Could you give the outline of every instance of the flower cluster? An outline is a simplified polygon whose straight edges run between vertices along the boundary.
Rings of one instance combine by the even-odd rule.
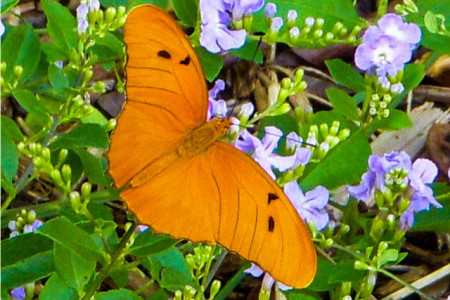
[[[242,19],[244,15],[250,14],[260,9],[265,1],[261,0],[249,0],[245,1],[239,0],[218,0],[214,1],[206,0],[200,0],[201,24],[200,44],[210,52],[217,53],[231,49],[239,48],[244,44],[246,37],[246,31],[242,29],[238,30],[230,30],[228,27],[231,21],[238,21]]]
[[[387,14],[378,21],[377,26],[370,26],[363,36],[363,43],[357,47],[355,54],[355,63],[358,68],[378,77],[378,81],[384,85],[388,85],[388,76],[392,77],[403,70],[404,66],[411,58],[412,52],[417,46],[421,38],[421,33],[420,29],[416,24],[404,22],[403,17],[393,14]],[[400,85],[391,87],[396,91],[401,90]]]
[[[432,189],[427,185],[433,181],[437,174],[437,168],[435,164],[427,159],[417,159],[413,164],[407,152],[400,152],[394,151],[383,156],[373,155],[369,156],[369,171],[363,175],[361,184],[356,186],[348,186],[348,190],[351,196],[361,201],[366,202],[380,192],[385,198],[395,200],[398,195],[400,199],[407,199],[411,203],[401,212],[401,224],[402,228],[410,228],[414,221],[414,213],[423,210],[429,210],[431,204],[439,209],[443,206],[435,200]]]
[[[78,27],[77,27],[79,35],[80,34],[84,34],[89,26],[88,18],[88,14],[93,11],[98,11],[100,8],[100,2],[97,0],[88,0],[86,4],[86,1],[82,1],[76,10],[76,15],[78,23]]]
[[[279,140],[283,133],[277,127],[269,126],[265,128],[265,137],[261,140],[251,134],[246,130],[241,131],[238,138],[235,142],[235,146],[242,151],[252,154],[253,159],[274,179],[276,178],[272,168],[272,166],[282,172],[293,169],[310,161],[311,154],[311,150],[301,147],[297,148],[294,154],[287,156],[281,156],[272,152],[277,148]]]
[[[10,237],[13,237],[18,235],[21,233],[27,233],[34,232],[44,223],[40,220],[36,218],[36,214],[34,211],[30,211],[22,210],[22,211],[15,221],[13,220],[9,221],[8,226],[9,229],[11,230]]]

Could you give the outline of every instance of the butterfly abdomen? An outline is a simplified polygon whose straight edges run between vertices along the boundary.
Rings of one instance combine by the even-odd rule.
[[[210,121],[205,123],[189,132],[188,134],[182,143],[177,149],[177,153],[182,157],[189,156],[193,156],[203,152],[224,135],[230,126],[230,123],[229,119],[213,119]]]

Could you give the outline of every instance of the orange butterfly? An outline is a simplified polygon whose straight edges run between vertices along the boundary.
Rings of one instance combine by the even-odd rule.
[[[121,197],[142,223],[150,225],[155,232],[168,234],[176,238],[184,238],[196,242],[217,243],[249,260],[254,262],[280,282],[296,288],[304,287],[311,283],[316,271],[316,255],[309,231],[288,199],[277,185],[259,165],[243,152],[220,140],[230,126],[230,119],[216,119],[206,122],[208,102],[207,89],[201,66],[183,31],[168,13],[154,6],[144,5],[134,9],[129,13],[125,28],[125,42],[127,46],[126,84],[127,100],[111,139],[111,146],[107,155],[110,163],[109,170],[117,187],[122,188]]]

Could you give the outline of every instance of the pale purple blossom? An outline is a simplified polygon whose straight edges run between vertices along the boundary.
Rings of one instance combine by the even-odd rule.
[[[303,139],[295,132],[290,132],[286,137],[286,148],[290,151],[294,151],[296,148],[300,147],[303,143]]]
[[[232,18],[234,20],[241,20],[244,15],[248,15],[252,13],[261,9],[264,3],[264,0],[223,0],[223,1],[226,5],[227,10],[231,12]]]
[[[86,19],[89,12],[89,9],[87,5],[83,3],[80,3],[76,10],[76,15],[77,19]]]
[[[263,4],[263,0],[217,0],[213,1],[207,0],[200,0],[201,25],[200,44],[210,52],[217,53],[231,49],[240,48],[245,43],[246,35],[245,30],[232,30],[228,28],[231,20],[240,20],[244,14],[249,14],[261,8]]]
[[[3,21],[2,23],[0,19],[0,36],[3,36],[3,34],[5,31],[5,27],[3,23]]]
[[[381,76],[389,75],[392,76],[396,75],[399,71],[403,70],[404,64],[410,60],[412,55],[408,45],[405,43],[399,41],[392,37],[386,35],[382,35],[376,39],[369,41],[371,42],[364,43],[358,46],[355,52],[355,63],[358,68],[364,71],[368,71],[371,74]]]
[[[284,185],[284,192],[296,209],[299,214],[306,222],[310,223],[312,222],[319,231],[325,228],[329,221],[329,216],[326,209],[328,204],[329,196],[329,192],[324,186],[318,186],[304,195],[296,181],[292,181]]]
[[[225,83],[222,79],[217,79],[214,86],[208,93],[208,103],[207,120],[209,120],[215,117],[223,118],[226,117],[227,113],[227,108],[226,103],[225,101],[221,99],[217,100],[216,99],[219,93],[225,89]]]
[[[290,22],[295,22],[298,16],[297,11],[295,10],[289,10],[287,16],[287,20]]]
[[[248,119],[250,116],[254,111],[254,106],[252,102],[247,102],[241,106],[239,111],[238,116],[243,118]]]
[[[312,17],[307,17],[305,20],[305,25],[309,27],[313,27],[315,23],[315,19]]]
[[[277,8],[275,4],[271,2],[270,2],[266,5],[265,10],[265,15],[269,18],[273,18],[277,12]]]
[[[253,263],[252,263],[251,267],[245,270],[244,272],[251,275],[256,278],[262,276],[260,275],[264,274],[263,280],[261,288],[262,289],[266,291],[270,291],[272,287],[275,282],[275,279],[268,273],[263,270],[257,265]],[[292,287],[286,285],[280,282],[276,282],[279,289],[284,291],[292,289]]]
[[[415,48],[421,39],[421,32],[419,26],[413,23],[405,23],[403,17],[395,14],[386,14],[377,22],[378,26],[370,26],[367,30],[363,37],[363,43],[368,42],[376,39],[382,35],[387,35],[392,37],[399,41],[403,42],[408,44],[411,50]]]
[[[295,26],[293,27],[289,30],[289,35],[291,39],[295,39],[299,37],[300,33],[299,27]]]
[[[433,191],[427,184],[431,184],[437,175],[437,168],[434,163],[427,159],[417,159],[412,165],[410,156],[405,152],[400,152],[394,151],[383,156],[373,155],[369,156],[369,171],[362,176],[362,181],[360,185],[347,187],[350,195],[355,198],[361,201],[366,201],[372,196],[376,189],[382,191],[388,189],[394,184],[406,187],[403,197],[408,197],[411,201],[410,205],[401,217],[401,224],[402,228],[410,228],[414,221],[414,213],[423,210],[429,210],[431,204],[439,209],[443,206],[434,198]]]
[[[270,31],[274,32],[278,32],[280,30],[284,23],[282,18],[280,17],[276,17],[274,18],[273,18],[271,23],[270,30]]]
[[[25,299],[26,297],[26,292],[24,286],[19,286],[19,287],[12,289],[11,292],[12,299],[17,300]]]
[[[100,9],[100,2],[97,0],[88,0],[89,11],[95,11]]]
[[[298,167],[299,165],[306,164],[309,160],[311,156],[311,150],[304,148],[298,148],[294,154],[290,156],[282,156],[273,153],[277,146],[282,133],[277,127],[269,126],[265,128],[266,134],[262,140],[260,140],[256,137],[252,135],[246,130],[241,131],[238,138],[235,142],[236,147],[241,150],[248,153],[252,153],[252,156],[257,163],[275,180],[275,175],[272,169],[272,166],[282,172],[291,169]]]
[[[404,91],[404,87],[403,84],[399,82],[400,83],[393,84],[390,89],[393,94],[399,94]]]
[[[416,25],[412,23],[405,23],[402,17],[394,14],[387,14],[378,21],[378,26],[370,26],[363,35],[363,43],[357,47],[355,54],[355,63],[358,68],[373,75],[384,76],[388,75],[392,76],[396,75],[399,71],[403,70],[404,64],[410,60],[412,55],[412,50],[416,48],[421,38],[420,28]],[[393,89],[399,90],[400,86]]]

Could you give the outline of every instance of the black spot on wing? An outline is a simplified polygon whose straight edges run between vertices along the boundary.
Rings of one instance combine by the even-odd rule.
[[[171,57],[170,53],[164,50],[159,50],[161,51],[158,51],[157,55],[162,58],[168,59],[172,58]]]
[[[180,64],[185,65],[189,65],[190,61],[190,59],[189,55],[187,56],[186,57],[186,58],[180,61]]]
[[[269,216],[268,223],[268,228],[269,232],[273,232],[274,230],[275,224],[274,220],[272,216]]]
[[[270,193],[268,193],[268,204],[272,203],[270,202],[278,199],[280,198],[275,194],[271,193]]]

